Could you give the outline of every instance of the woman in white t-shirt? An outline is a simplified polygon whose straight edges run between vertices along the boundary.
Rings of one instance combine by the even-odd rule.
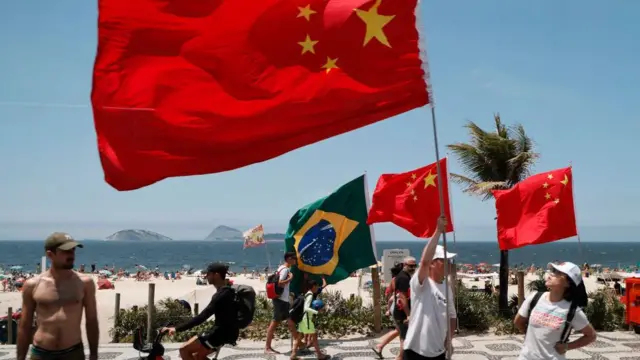
[[[554,264],[550,262],[546,277],[546,285],[549,291],[544,293],[531,293],[522,304],[514,321],[516,326],[526,334],[519,360],[539,359],[564,360],[566,351],[584,347],[596,340],[596,333],[581,308],[587,305],[588,299],[579,267],[569,262]],[[583,336],[569,343],[568,339],[571,328],[583,334]],[[567,327],[567,319],[573,306],[575,310],[573,318]]]

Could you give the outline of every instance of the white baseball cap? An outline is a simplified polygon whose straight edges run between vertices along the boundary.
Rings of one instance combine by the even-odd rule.
[[[443,246],[439,245],[438,244],[433,258],[434,259],[444,259],[445,257],[445,250]],[[447,252],[446,251],[447,259],[451,259],[455,257],[458,254]]]
[[[562,262],[557,264],[553,263],[549,263],[547,267],[552,268],[566,275],[573,281],[576,286],[580,285],[582,282],[582,274],[580,268],[576,264],[569,262]]]

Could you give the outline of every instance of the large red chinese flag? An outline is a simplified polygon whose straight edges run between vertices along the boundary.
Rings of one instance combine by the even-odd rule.
[[[137,189],[169,177],[213,173],[229,170],[270,159],[300,147],[383,120],[429,103],[415,14],[418,0],[99,0],[99,42],[94,71],[92,99],[99,150],[106,181],[119,191]]]
[[[439,199],[437,165],[434,163],[421,168],[400,174],[384,174],[380,176],[372,197],[372,204],[369,212],[367,224],[386,222],[390,222],[408,231],[417,237],[431,237],[435,231],[437,224],[437,220],[441,215]],[[442,173],[442,181],[445,209],[445,215],[448,219],[447,232],[453,231],[453,224],[450,213],[450,206],[448,192],[447,165],[446,158],[440,160],[440,166]]]
[[[499,190],[493,191],[496,201],[498,242],[501,250],[509,250],[529,245],[540,244],[559,240],[577,235],[577,230],[574,209],[571,166],[544,173],[534,175],[524,180],[509,190]]]

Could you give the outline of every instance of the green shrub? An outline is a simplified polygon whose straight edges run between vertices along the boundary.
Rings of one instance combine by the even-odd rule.
[[[593,327],[599,331],[612,331],[625,328],[625,306],[621,303],[616,295],[609,289],[601,289],[589,294],[590,301],[584,311]]]
[[[488,330],[492,323],[493,318],[497,308],[497,303],[495,297],[484,292],[476,292],[465,288],[464,286],[458,285],[456,291],[456,299],[458,326],[463,329],[482,332]]]
[[[374,313],[372,304],[364,305],[361,297],[356,296],[345,298],[338,292],[325,291],[318,296],[325,302],[325,309],[313,318],[320,336],[339,337],[353,334],[372,335],[374,331],[373,320]],[[140,327],[146,328],[147,318],[147,306],[145,306],[121,311],[118,321],[110,331],[111,336],[116,335],[117,342],[131,342],[133,331]],[[255,340],[266,340],[266,332],[273,315],[272,301],[259,294],[256,298],[256,309],[252,324],[240,332],[240,337]],[[168,298],[159,302],[156,306],[156,320],[153,328],[157,329],[168,324],[176,325],[188,320],[192,315],[174,300]],[[188,331],[177,333],[173,338],[165,340],[180,342],[184,341],[211,328],[214,323],[210,320]],[[387,301],[381,299],[383,329],[393,326],[391,320],[383,314],[387,311]],[[289,338],[289,332],[286,324],[282,324],[276,329],[275,338]]]
[[[135,330],[141,327],[146,329],[147,321],[147,305],[140,307],[134,307],[127,310],[121,308],[119,316],[113,327],[110,331],[110,335],[115,338],[118,342],[132,342],[132,335]],[[184,308],[181,304],[172,299],[169,298],[159,301],[156,307],[156,320],[153,326],[155,330],[163,326],[171,324],[177,324],[187,320],[191,317],[190,312]]]
[[[319,336],[337,338],[355,334],[370,336],[374,334],[374,312],[372,304],[364,305],[361,297],[355,296],[345,298],[338,292],[325,291],[319,297],[325,302],[325,309],[314,318]],[[459,329],[474,332],[486,332],[490,330],[499,335],[514,334],[518,332],[513,323],[518,307],[517,295],[512,296],[509,302],[510,316],[506,317],[499,315],[497,297],[483,292],[475,292],[458,285],[456,291],[456,301]],[[584,311],[595,329],[599,331],[611,331],[624,328],[624,305],[620,303],[614,294],[606,290],[600,290],[590,294],[590,302]],[[119,342],[132,342],[133,331],[141,327],[146,329],[147,317],[147,306],[121,310],[119,319],[109,333]],[[241,331],[240,338],[259,340],[265,340],[267,328],[272,318],[273,310],[272,301],[259,294],[256,298],[256,310],[253,322],[249,327]],[[191,314],[174,300],[168,298],[158,302],[156,306],[156,320],[153,326],[156,330],[163,326],[180,324],[191,318]],[[182,342],[211,328],[214,322],[209,321],[191,330],[176,334],[170,341]],[[387,302],[383,295],[381,299],[382,319],[382,329],[388,329],[394,326],[389,316],[384,315],[387,311]],[[283,324],[276,329],[275,338],[290,338],[287,325]],[[384,287],[380,292],[384,294]]]

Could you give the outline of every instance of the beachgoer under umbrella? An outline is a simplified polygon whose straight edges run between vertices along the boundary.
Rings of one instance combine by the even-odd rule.
[[[581,308],[587,306],[588,298],[579,266],[569,262],[557,263],[559,264],[549,263],[545,284],[549,291],[531,293],[522,304],[514,321],[517,328],[526,334],[523,347],[520,353],[519,360],[537,359],[564,360],[566,351],[587,346],[596,340],[596,333]],[[581,337],[573,341],[568,340],[572,328],[581,333]]]

